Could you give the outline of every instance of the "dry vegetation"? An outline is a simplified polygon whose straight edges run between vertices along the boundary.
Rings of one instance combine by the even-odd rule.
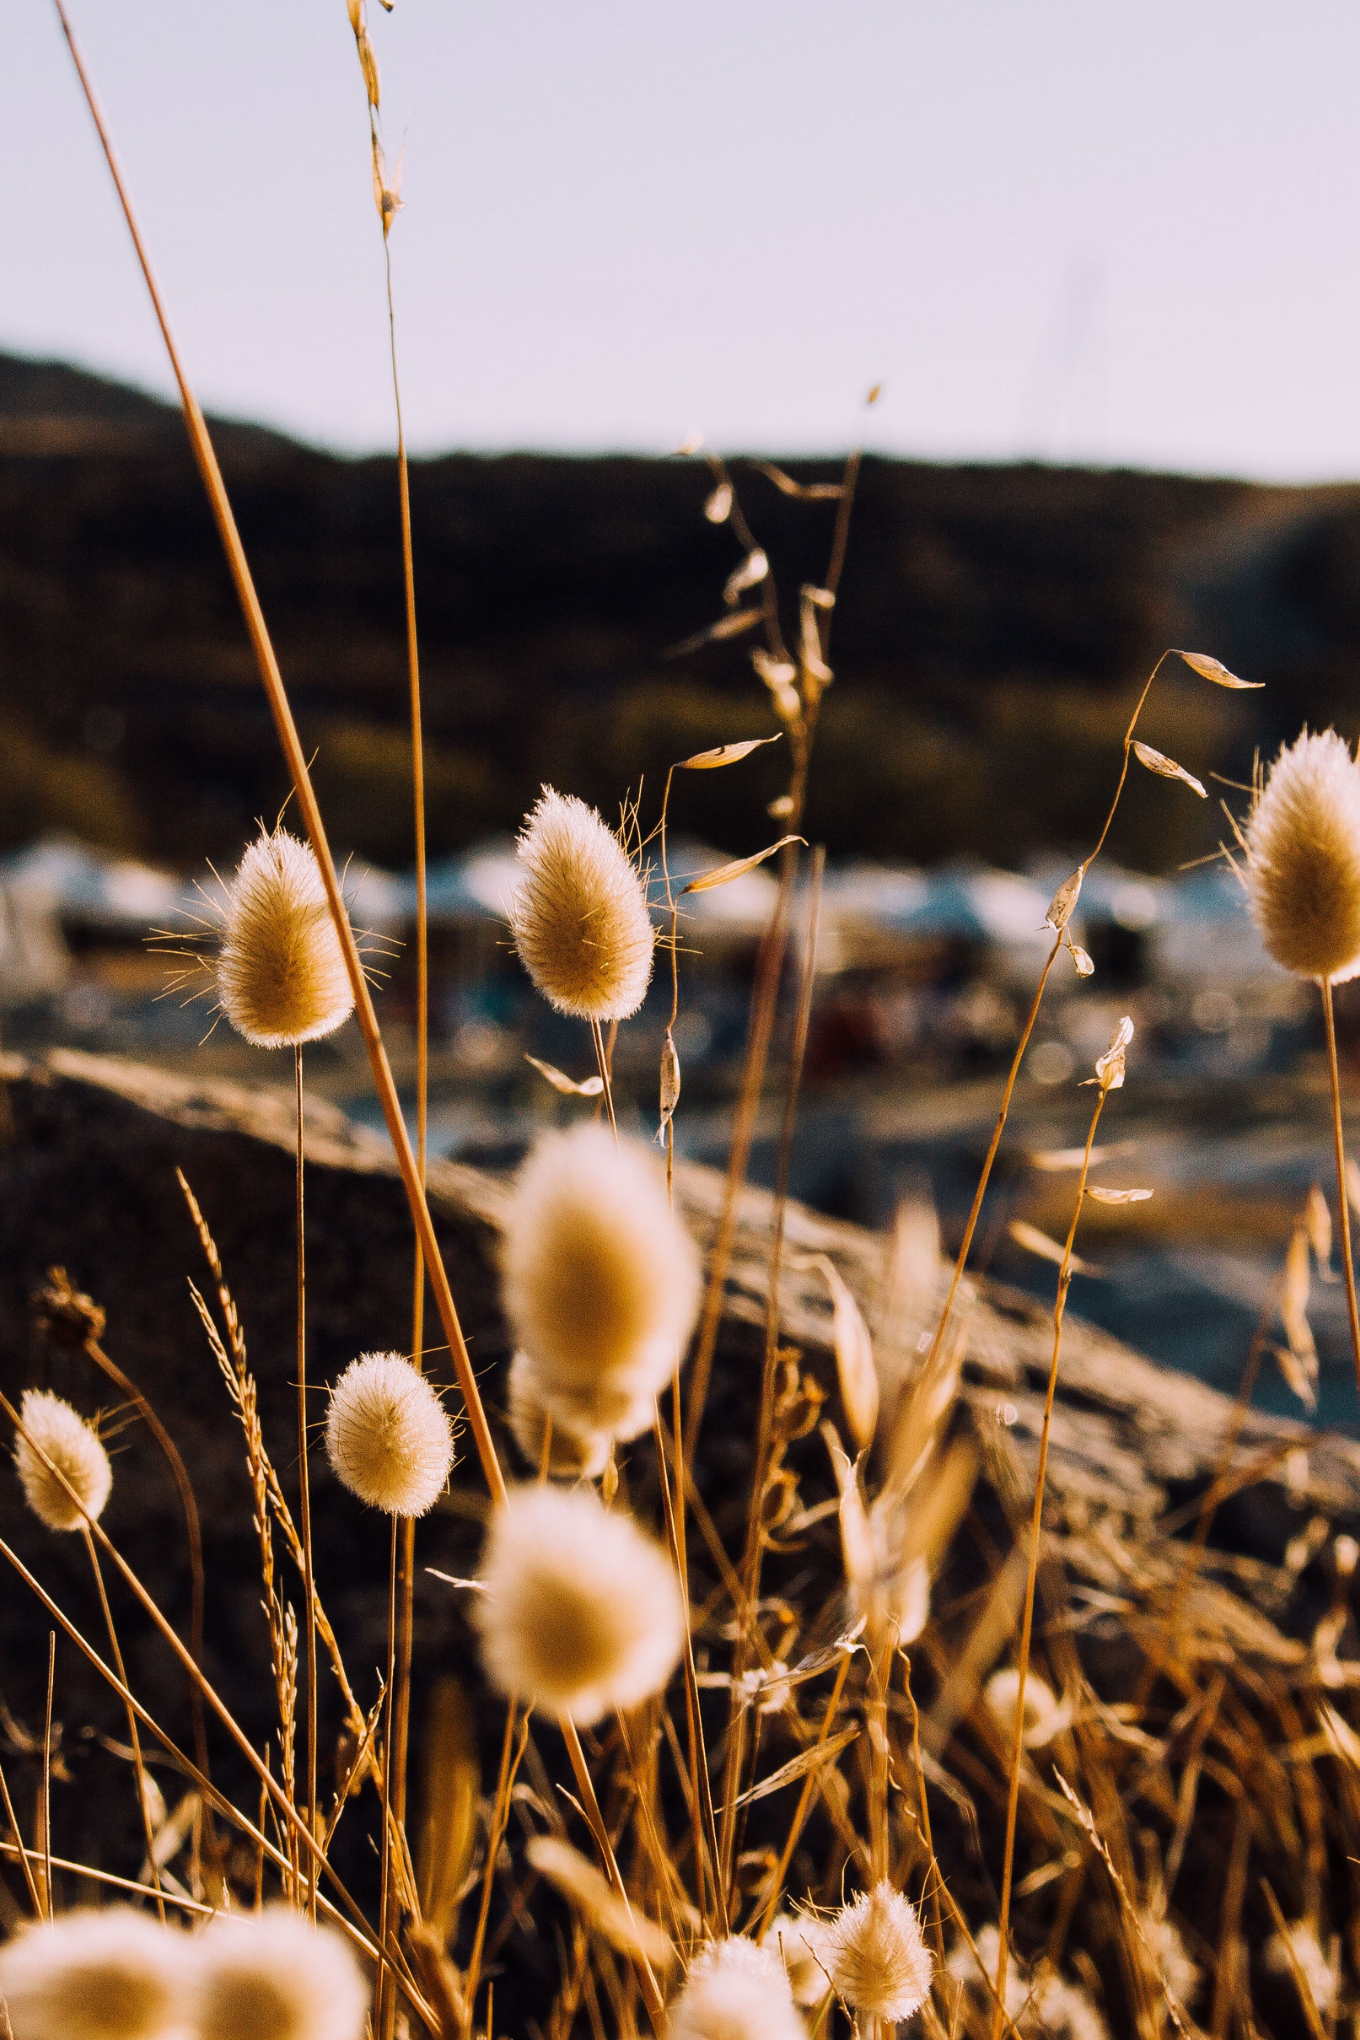
[[[537,989],[587,1029],[593,1079],[542,1070],[581,1118],[534,1150],[506,1206],[502,1300],[516,1350],[507,1381],[489,1389],[472,1369],[424,1195],[424,1076],[416,1146],[409,1141],[303,753],[207,434],[173,351],[189,426],[290,770],[306,842],[276,830],[248,848],[226,891],[213,977],[226,1020],[262,1048],[294,1048],[297,1110],[297,1440],[266,1440],[230,1275],[185,1184],[210,1276],[196,1301],[250,1476],[275,1733],[255,1747],[201,1668],[202,1573],[186,1642],[103,1531],[110,1429],[48,1393],[1,1398],[27,1503],[53,1535],[83,1539],[105,1629],[88,1637],[7,1546],[4,1554],[126,1710],[129,1828],[145,1838],[141,1875],[127,1880],[51,1853],[51,1685],[34,1824],[0,1791],[14,1933],[0,1954],[0,1982],[14,2039],[354,2040],[406,2031],[493,2040],[499,1996],[535,2035],[668,2033],[685,2040],[783,2040],[853,2028],[868,2039],[909,2018],[930,2035],[1333,2034],[1360,1989],[1360,1733],[1349,1718],[1348,1598],[1358,1547],[1317,1517],[1298,1562],[1327,1569],[1330,1609],[1304,1648],[1210,1576],[1210,1528],[1235,1479],[1231,1437],[1211,1486],[1175,1524],[1147,1525],[1045,1491],[1067,1290],[1088,1198],[1110,1223],[1149,1192],[1088,1177],[1099,1131],[1117,1118],[1134,1029],[1126,1019],[1093,1067],[1086,1146],[1066,1159],[1065,1232],[1027,1237],[1056,1267],[1047,1389],[1032,1485],[977,1412],[960,1390],[972,1241],[1024,1053],[1053,970],[1092,970],[1068,924],[1137,763],[1186,799],[1204,787],[1136,733],[1165,658],[1225,690],[1246,685],[1208,655],[1165,653],[1132,708],[1101,836],[1049,907],[1051,939],[955,1266],[942,1282],[929,1214],[903,1210],[867,1312],[825,1255],[805,1259],[834,1309],[835,1379],[808,1364],[780,1314],[781,1277],[800,1252],[786,1224],[787,1173],[812,990],[821,864],[800,837],[859,464],[811,490],[774,471],[780,491],[835,504],[827,570],[787,607],[724,464],[712,457],[706,516],[737,540],[714,639],[742,639],[782,729],[786,784],[771,805],[779,903],[761,949],[727,1179],[701,1254],[675,1207],[674,1137],[682,1074],[670,1031],[659,1075],[658,1154],[617,1136],[611,1072],[617,1030],[638,1007],[659,945],[677,1017],[683,997],[684,894],[672,889],[665,830],[690,772],[740,771],[755,741],[714,746],[674,765],[654,819],[626,807],[621,831],[550,788],[525,824],[513,937]],[[350,1663],[313,1566],[309,1457],[321,1449],[307,1395],[303,1048],[354,1013],[363,1032],[413,1217],[416,1264],[409,1352],[361,1355],[328,1391],[324,1452],[391,1548],[386,1660],[376,1676]],[[1339,739],[1306,738],[1282,756],[1238,834],[1246,886],[1272,952],[1320,986],[1331,1040],[1331,987],[1360,968],[1360,772]],[[466,1705],[449,1686],[429,1714],[420,1820],[406,1817],[415,1523],[453,1481],[470,1498],[476,1462],[488,1501],[479,1574],[446,1585],[469,1601],[489,1706],[502,1710],[499,1769],[482,1793]],[[742,1277],[767,1299],[751,1378],[733,1390],[713,1368],[757,1103],[770,1087],[784,1098],[780,1177],[763,1267]],[[1245,1372],[1242,1410],[1279,1316],[1284,1364],[1308,1388],[1310,1259],[1331,1271],[1331,1215],[1312,1198]],[[198,1703],[192,1752],[177,1747],[130,1677],[106,1579],[139,1629],[189,1675]],[[149,1424],[174,1466],[195,1551],[193,1484],[155,1414],[101,1351],[95,1307],[56,1283],[43,1310],[118,1383],[123,1421]],[[384,243],[396,212],[376,127],[380,91],[360,0],[353,0]],[[427,1282],[457,1376],[458,1430],[424,1372]],[[743,1483],[695,1479],[719,1389]],[[341,1821],[371,1835],[375,1876],[358,1892],[342,1881],[332,1846]],[[1331,1063],[1342,1262],[1360,1366],[1335,1046]],[[551,1946],[539,2002],[506,1975],[527,1935]],[[346,1722],[333,1786],[317,1743],[334,1684]],[[411,695],[419,759],[419,683],[403,462]],[[657,944],[643,886],[647,862],[660,873],[668,912]],[[791,1007],[786,1052],[771,1066],[780,1002]],[[144,1757],[184,1787],[169,1807]],[[759,859],[741,859],[691,885],[718,886]]]

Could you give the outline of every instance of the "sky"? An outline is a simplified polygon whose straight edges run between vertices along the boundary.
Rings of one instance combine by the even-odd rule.
[[[405,200],[391,240],[405,415],[411,447],[666,451],[697,431],[722,450],[833,451],[853,444],[929,459],[1047,459],[1305,480],[1360,476],[1359,8],[1337,0],[730,0],[396,0],[391,15],[373,0],[370,29],[381,69],[383,130]],[[203,404],[348,452],[387,447],[392,435],[382,237],[372,199],[364,98],[344,0],[69,0],[70,15],[109,118],[191,374]],[[69,359],[162,391],[170,387],[160,343],[64,44],[48,0],[4,0],[6,118],[0,130],[0,349]]]

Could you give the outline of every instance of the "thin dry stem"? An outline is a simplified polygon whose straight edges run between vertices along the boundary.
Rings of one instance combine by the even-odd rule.
[[[1346,1292],[1349,1322],[1358,1386],[1360,1386],[1360,1307],[1357,1303],[1356,1282],[1351,1237],[1343,1119],[1331,981],[1323,980],[1321,988],[1325,1024],[1332,1109],[1334,1148],[1337,1174],[1342,1266]]]
[[[133,1761],[135,1782],[145,1842],[148,1871],[155,1894],[158,1915],[163,1925],[166,1917],[159,1870],[155,1858],[155,1837],[150,1815],[146,1776],[136,1714],[129,1705],[126,1710]],[[112,1659],[120,1681],[125,1687],[129,1684],[96,1548],[87,1526],[82,1526],[84,1540],[105,1621]]]

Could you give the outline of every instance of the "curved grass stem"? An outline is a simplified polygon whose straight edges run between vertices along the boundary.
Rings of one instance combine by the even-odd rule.
[[[1330,982],[1323,979],[1321,986],[1330,1079],[1342,1264],[1353,1353],[1357,1374],[1357,1385],[1360,1386],[1360,1311],[1358,1307],[1351,1237],[1344,1132],[1332,989]]]

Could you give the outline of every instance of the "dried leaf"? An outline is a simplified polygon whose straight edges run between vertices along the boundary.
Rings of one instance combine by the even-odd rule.
[[[524,1852],[532,1866],[576,1905],[590,1927],[614,1947],[625,1954],[642,1956],[656,1967],[668,1967],[676,1961],[676,1952],[668,1935],[633,1904],[617,1894],[601,1872],[566,1842],[554,1836],[538,1835],[530,1839]]]
[[[730,606],[735,603],[743,592],[763,582],[769,574],[769,564],[767,556],[762,549],[757,548],[748,554],[745,560],[735,569],[726,582],[723,593],[724,603]]]
[[[357,48],[369,104],[375,110],[380,106],[380,77],[378,65],[366,28],[361,22],[355,33]]]
[[[594,1098],[603,1092],[603,1081],[600,1075],[596,1074],[578,1082],[572,1079],[559,1069],[530,1055],[526,1055],[525,1060],[549,1082],[559,1094]]]
[[[1086,1195],[1096,1201],[1108,1205],[1126,1205],[1148,1200],[1154,1195],[1153,1190],[1146,1188],[1134,1188],[1120,1189],[1087,1185]]]
[[[1311,1283],[1310,1245],[1306,1228],[1298,1225],[1292,1235],[1286,1259],[1280,1306],[1280,1314],[1291,1353],[1304,1367],[1311,1377],[1316,1372],[1317,1362],[1315,1343],[1307,1315]]]
[[[680,1060],[669,1026],[664,1038],[660,1069],[660,1130],[663,1134],[678,1105],[681,1093],[681,1073]]]
[[[839,1755],[860,1733],[859,1723],[855,1723],[811,1746],[738,1796],[732,1804],[735,1809],[768,1796],[795,1782]]]
[[[756,867],[791,843],[802,843],[806,840],[796,835],[786,835],[765,849],[748,857],[726,863],[691,880],[682,890],[682,895],[708,891],[738,878]]]
[[[1080,977],[1089,977],[1094,973],[1095,967],[1093,960],[1084,948],[1069,940],[1068,947],[1075,967]]]
[[[1190,652],[1177,648],[1175,653],[1202,677],[1224,688],[1240,690],[1256,690],[1264,687],[1265,683],[1252,683],[1244,681],[1229,671],[1221,662],[1209,655]]]
[[[733,505],[733,490],[729,483],[723,482],[716,487],[705,501],[704,514],[709,523],[720,524],[726,521],[730,515]]]
[[[829,483],[801,484],[773,463],[757,458],[751,463],[757,471],[765,475],[783,495],[800,501],[838,500],[843,495],[842,485]]]
[[[1132,747],[1139,762],[1156,775],[1186,783],[1200,798],[1207,798],[1206,789],[1202,783],[1172,759],[1140,741],[1134,740]]]
[[[152,1860],[157,1870],[165,1870],[188,1840],[198,1815],[200,1800],[197,1791],[189,1791],[183,1795],[172,1814],[153,1837],[151,1853]]]
[[[756,749],[780,740],[780,733],[771,736],[720,745],[680,761],[675,769],[692,770],[712,770],[736,763],[748,756]]]
[[[824,685],[829,684],[833,676],[823,657],[817,604],[811,600],[811,591],[805,587],[802,593],[800,659],[805,675]]]
[[[863,1451],[872,1443],[877,1425],[879,1405],[879,1387],[871,1336],[856,1301],[831,1259],[819,1254],[814,1261],[827,1283],[833,1301],[833,1340],[842,1402],[849,1426],[858,1448]]]
[[[1031,1224],[1022,1220],[1012,1220],[1007,1229],[1010,1237],[1020,1246],[1039,1257],[1061,1266],[1065,1257],[1065,1250],[1060,1244]],[[1102,1273],[1097,1267],[1073,1253],[1067,1261],[1072,1272],[1093,1276]]]
[[[1320,1184],[1314,1183],[1310,1189],[1305,1209],[1304,1222],[1320,1274],[1326,1279],[1330,1276],[1330,1265],[1332,1249],[1332,1225],[1329,1205]]]
[[[1134,1024],[1130,1016],[1124,1016],[1118,1023],[1107,1050],[1095,1063],[1096,1079],[1104,1092],[1122,1087],[1125,1079],[1125,1052],[1134,1035]]]
[[[876,1569],[875,1542],[860,1488],[856,1468],[844,1451],[835,1428],[828,1420],[820,1426],[831,1459],[840,1497],[839,1515],[844,1569],[847,1580],[853,1587],[873,1580]]]
[[[1271,1350],[1287,1386],[1310,1411],[1316,1409],[1317,1399],[1316,1391],[1306,1366],[1288,1347],[1272,1346]]]
[[[1081,889],[1086,867],[1083,863],[1059,888],[1049,906],[1044,925],[1056,932],[1064,930],[1075,908]]]

